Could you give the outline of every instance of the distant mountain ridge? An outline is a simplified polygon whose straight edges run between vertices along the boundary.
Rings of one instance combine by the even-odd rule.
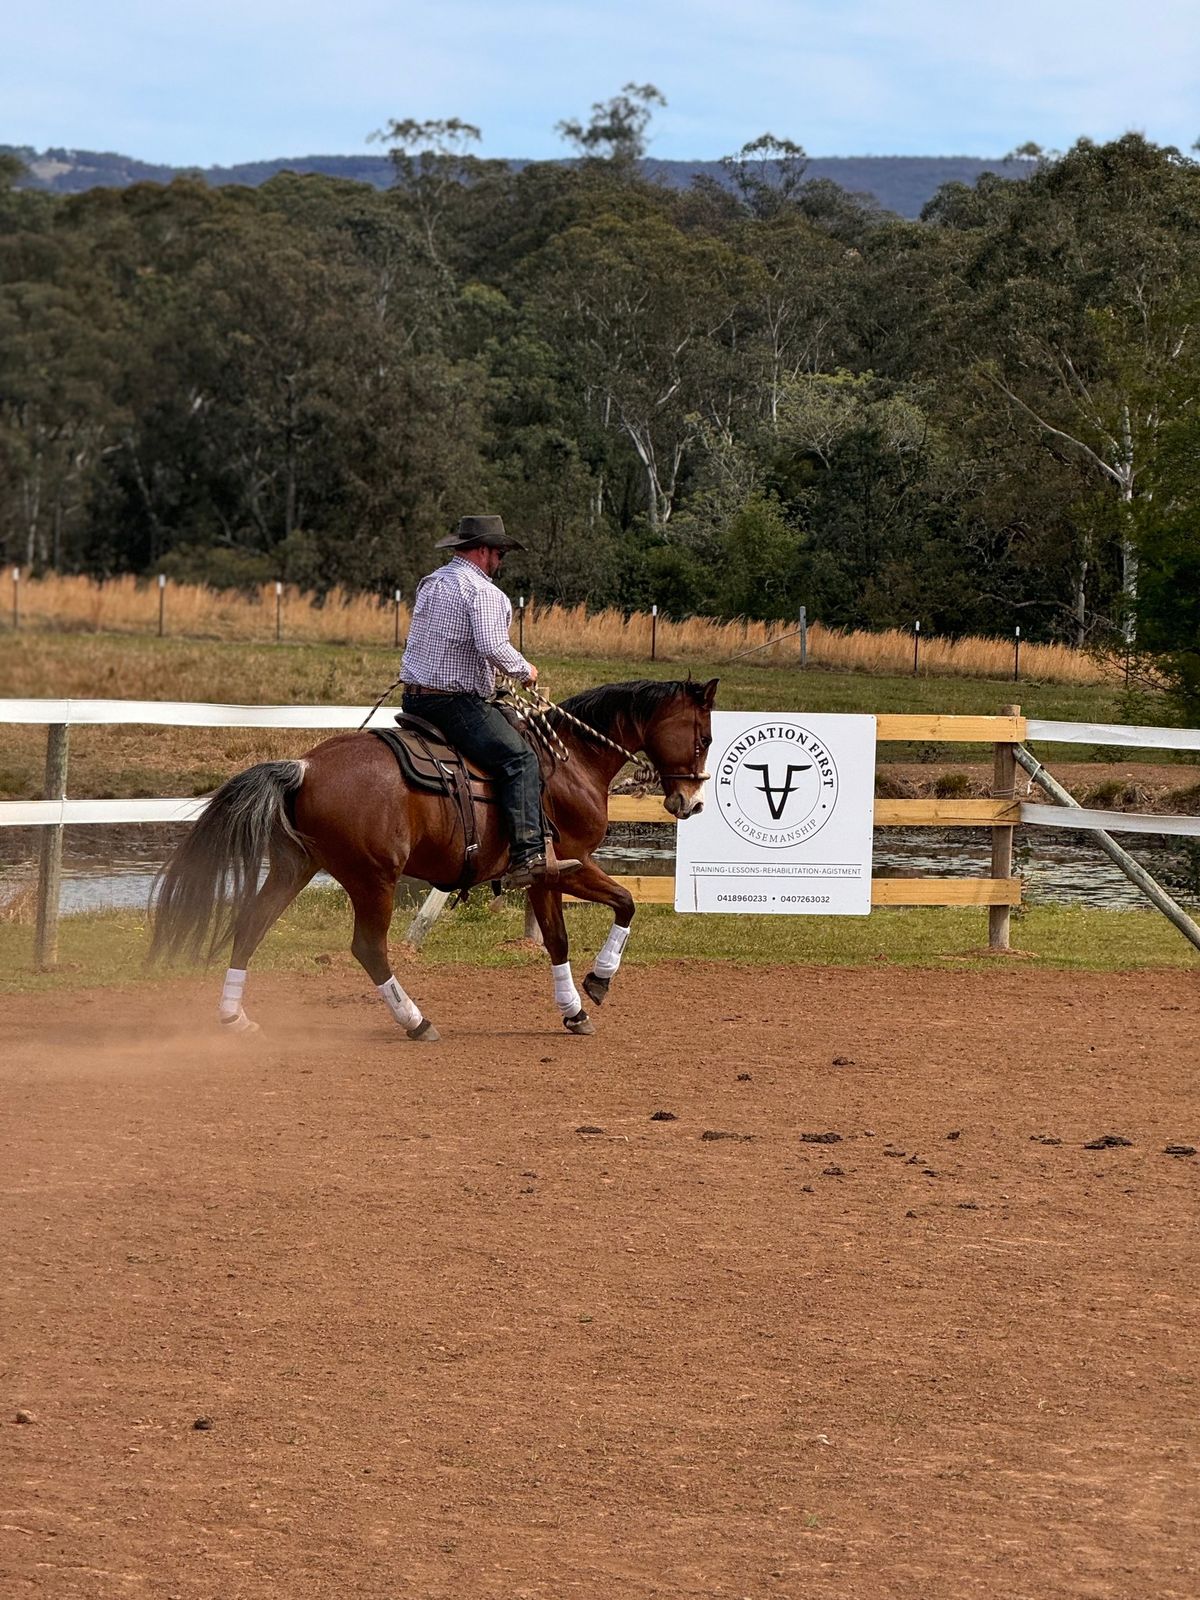
[[[29,170],[23,186],[61,194],[79,193],[97,187],[126,187],[139,182],[168,183],[180,176],[200,177],[212,185],[258,186],[281,172],[316,173],[384,188],[391,184],[392,168],[386,155],[324,156],[273,159],[222,167],[176,167],[145,162],[116,153],[51,148],[39,152],[30,147],[0,146],[0,150],[17,156]],[[941,186],[954,181],[972,186],[987,171],[1014,179],[1027,176],[1034,164],[1025,159],[990,159],[973,157],[864,156],[812,158],[805,177],[830,180],[849,191],[872,195],[885,209],[913,219]],[[723,170],[717,161],[667,161],[650,158],[644,164],[648,176],[673,187],[685,188],[700,174],[723,179]],[[514,168],[530,163],[513,160]]]

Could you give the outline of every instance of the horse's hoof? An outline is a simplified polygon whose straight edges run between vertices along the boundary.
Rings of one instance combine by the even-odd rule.
[[[564,1025],[569,1032],[575,1035],[586,1036],[594,1034],[595,1030],[594,1026],[591,1022],[586,1011],[581,1008],[574,1016],[564,1018]]]
[[[231,1018],[219,1017],[219,1024],[222,1031],[227,1034],[235,1034],[245,1036],[257,1034],[261,1031],[260,1026],[248,1018],[240,1007],[238,1013]]]
[[[597,1006],[602,1005],[607,997],[610,985],[611,979],[601,978],[594,972],[590,972],[583,980],[583,989],[590,1000]]]
[[[410,1041],[427,1043],[440,1042],[441,1036],[431,1022],[425,1018],[416,1028],[406,1030],[407,1037]]]

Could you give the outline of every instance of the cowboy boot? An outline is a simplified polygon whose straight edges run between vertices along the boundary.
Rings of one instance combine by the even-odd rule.
[[[577,858],[556,858],[552,841],[548,836],[545,840],[545,851],[527,858],[509,869],[500,882],[504,890],[526,890],[535,883],[553,879],[575,872],[583,865]]]

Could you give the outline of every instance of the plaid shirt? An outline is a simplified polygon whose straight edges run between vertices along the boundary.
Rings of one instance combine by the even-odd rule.
[[[524,682],[531,676],[531,666],[508,639],[513,607],[505,594],[474,564],[455,555],[451,560],[419,583],[401,671],[405,683],[420,687],[458,691],[490,698],[494,693],[497,670]]]

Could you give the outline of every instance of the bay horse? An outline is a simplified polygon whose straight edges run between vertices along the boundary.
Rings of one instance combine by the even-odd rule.
[[[268,930],[318,871],[323,869],[346,889],[355,915],[351,949],[410,1041],[436,1042],[438,1032],[392,974],[387,945],[397,880],[404,875],[440,885],[460,881],[466,868],[463,827],[453,800],[408,787],[390,750],[368,730],[327,738],[298,759],[265,761],[231,777],[220,789],[163,870],[156,902],[151,957],[214,956],[231,937],[234,945],[217,1015],[229,1032],[258,1031],[242,1007],[247,967]],[[631,895],[590,858],[606,834],[609,787],[630,753],[644,753],[662,783],[665,809],[681,821],[701,811],[717,681],[683,682],[636,681],[592,688],[563,702],[562,708],[586,728],[552,711],[546,716],[569,756],[553,763],[543,792],[546,812],[558,830],[560,852],[583,862],[566,880],[548,879],[527,891],[552,964],[555,999],[567,1031],[582,1035],[594,1031],[571,974],[562,899],[564,885],[573,897],[611,907],[614,923],[582,986],[595,1005],[602,1005],[620,963],[636,908]],[[497,881],[508,865],[508,835],[495,803],[475,805],[478,843],[471,884]],[[269,868],[260,888],[259,876],[264,857]]]

